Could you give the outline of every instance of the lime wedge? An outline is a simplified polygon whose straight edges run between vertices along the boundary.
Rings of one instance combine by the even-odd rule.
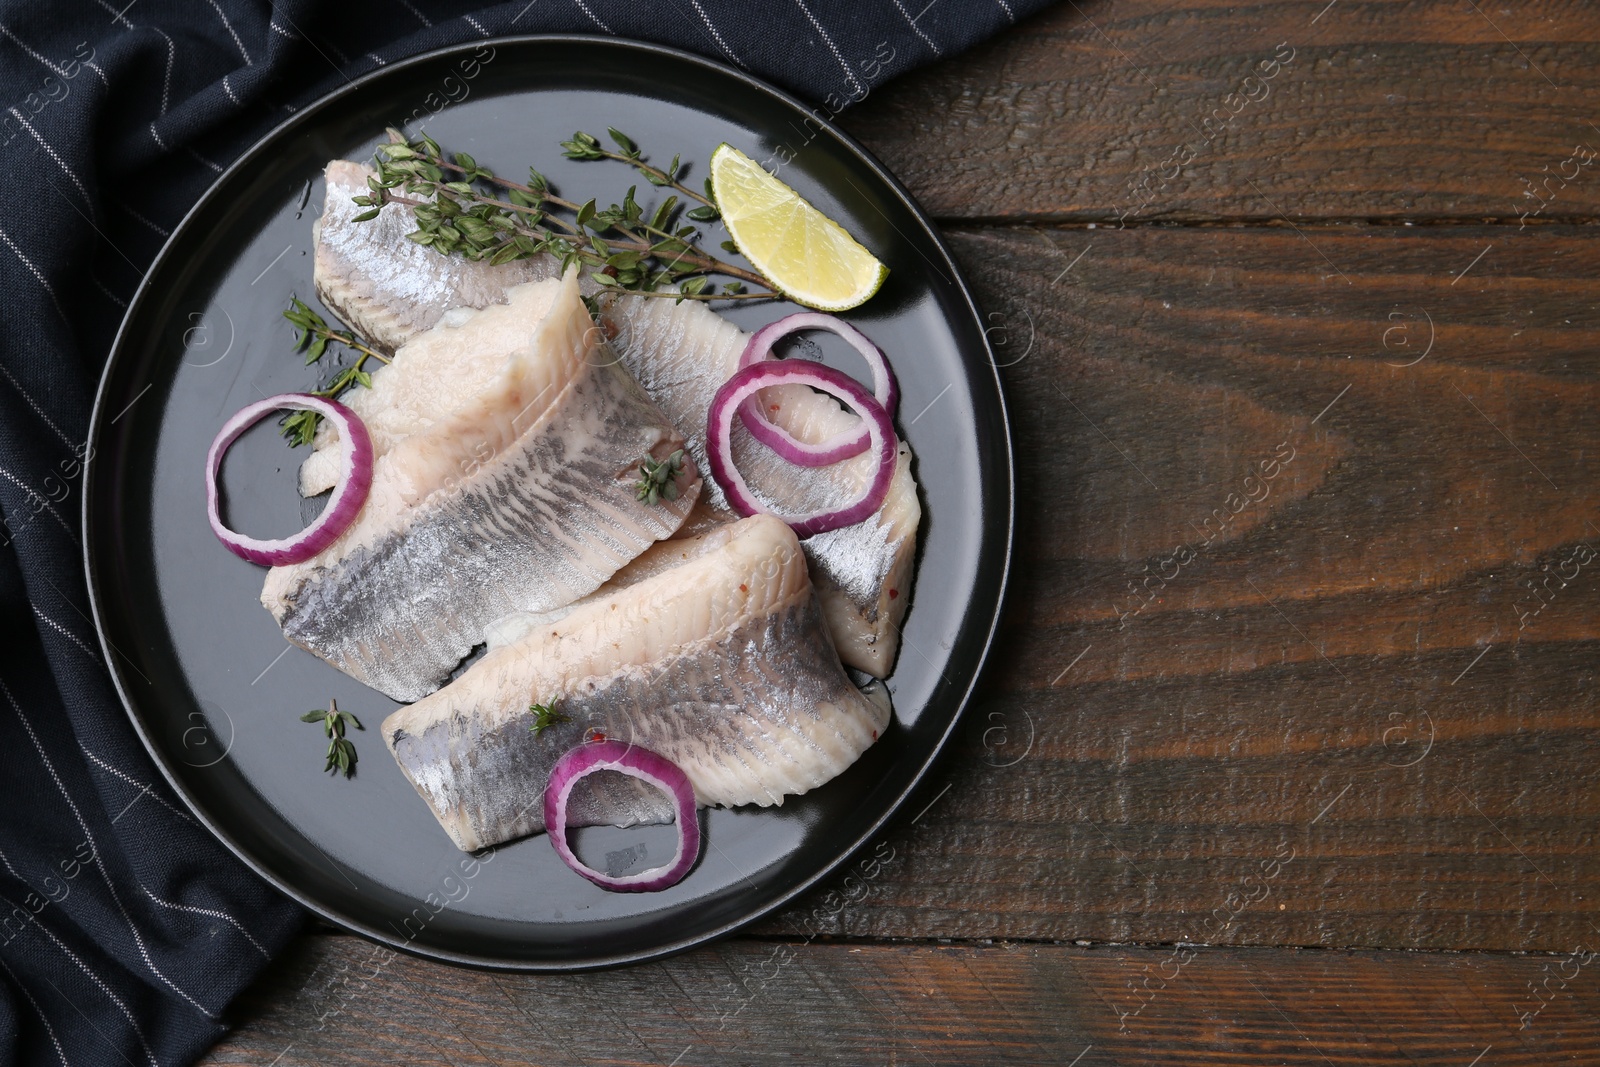
[[[824,311],[841,311],[859,306],[879,290],[889,270],[838,224],[739,150],[723,142],[710,159],[710,179],[723,222],[741,252],[778,291],[799,304]]]

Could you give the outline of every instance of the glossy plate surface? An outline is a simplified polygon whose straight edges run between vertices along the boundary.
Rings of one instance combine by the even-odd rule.
[[[779,92],[723,67],[670,50],[595,38],[528,37],[431,53],[367,76],[296,115],[226,173],[174,233],[134,299],[100,388],[85,495],[86,558],[96,621],[130,715],[158,763],[200,818],[248,864],[308,907],[350,929],[420,955],[492,967],[568,971],[652,958],[721,935],[784,904],[864,845],[909,795],[957,723],[993,634],[1007,568],[1012,524],[1010,447],[1002,397],[980,317],[946,250],[906,192],[864,151]],[[321,172],[329,158],[369,159],[386,126],[405,124],[511,177],[536,164],[561,191],[619,199],[631,183],[659,195],[620,163],[563,161],[559,140],[617,125],[662,161],[681,151],[698,185],[712,149],[726,139],[759,160],[792,155],[780,175],[892,267],[883,291],[848,317],[889,353],[903,389],[899,426],[915,450],[924,511],[917,579],[892,689],[897,721],[852,769],[824,787],[775,808],[707,811],[704,859],[680,885],[656,894],[608,894],[562,866],[543,834],[504,846],[477,862],[455,849],[388,755],[376,727],[396,705],[287,642],[258,600],[264,571],[229,554],[211,534],[204,515],[203,462],[211,438],[230,413],[265,395],[317,387],[319,371],[291,352],[292,328],[280,315],[294,295],[314,303],[310,230],[323,202]],[[260,537],[289,534],[309,515],[294,489],[299,460],[268,419],[239,441],[225,469],[230,524]],[[672,827],[582,830],[577,845],[589,863],[623,872],[659,864],[672,850]],[[323,734],[298,716],[333,699],[362,719],[355,779],[322,774]],[[748,330],[795,310],[787,304],[749,304],[727,313]]]

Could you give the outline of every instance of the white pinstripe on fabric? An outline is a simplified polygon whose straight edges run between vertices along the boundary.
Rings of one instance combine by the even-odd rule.
[[[688,0],[692,5],[712,35],[715,42],[724,54],[736,65],[742,69],[749,70],[746,65],[730,48],[717,27],[712,21],[698,0]]]
[[[846,60],[831,36],[806,5],[803,0],[793,0],[820,35],[846,74],[847,79],[856,90],[865,91],[865,87],[860,82],[850,65]]]
[[[0,362],[0,372],[25,401],[29,406],[69,448],[73,448],[73,442],[49,417],[42,408],[12,375],[2,362]]]
[[[233,27],[217,0],[206,0],[217,13],[244,59],[247,66],[252,66],[253,62],[241,39]]]
[[[176,47],[170,36],[158,28],[152,27],[167,43],[167,61],[163,83],[161,108],[158,117],[166,114],[169,108],[171,81],[172,74],[176,58]]]
[[[107,89],[110,87],[109,80],[103,70],[95,63],[86,61],[84,65],[95,72]]]
[[[584,0],[573,0],[576,4],[590,20],[591,20],[603,31],[608,34],[614,34],[610,27],[597,16],[587,5]]]
[[[300,38],[292,32],[281,27],[274,21],[269,21],[269,27],[273,30],[289,40],[299,40]]]
[[[54,620],[47,616],[36,606],[30,604],[31,609],[36,616],[54,630],[66,638],[97,662],[101,662],[99,658],[88,645]]]
[[[0,687],[32,742],[42,762],[90,845],[95,867],[129,929],[138,950],[150,972],[209,1019],[215,1019],[214,1015],[201,1006],[195,999],[169,979],[156,967],[138,930],[122,903],[114,883],[105,869],[97,842],[72,797],[65,787],[27,718],[4,682],[0,679]],[[35,607],[35,613],[44,618]]]
[[[202,156],[192,148],[185,146],[184,151],[194,159],[214,172],[220,174],[225,173],[225,168],[218,164]]]
[[[119,306],[126,310],[128,306],[127,302],[120,298],[96,277],[91,274],[91,279],[98,288],[110,299]]]
[[[127,1006],[93,970],[66,945],[44,924],[36,922],[32,924],[42,932],[105,993],[127,1019],[152,1066],[161,1067],[136,1019]],[[19,907],[4,896],[0,894],[0,902],[12,908]]]
[[[149,898],[159,905],[176,910],[222,919],[236,928],[247,941],[265,958],[271,960],[271,955],[239,921],[223,912],[216,910],[166,901],[156,896],[148,888],[140,885]]]
[[[35,264],[21,250],[4,230],[0,228],[0,239],[24,264],[48,293],[59,314],[65,319],[66,315],[60,304],[56,292]]]
[[[930,37],[921,28],[899,0],[893,0],[895,6],[917,34],[929,47],[933,52],[935,56],[942,57],[942,52]]]
[[[96,0],[97,4],[113,15],[113,24],[120,22],[125,26],[127,30],[132,30],[136,28],[125,16],[125,9],[120,9],[114,6],[106,0]]]
[[[136,220],[160,235],[164,237],[170,236],[170,232],[142,215],[126,204],[118,202],[118,206]]]
[[[23,127],[44,149],[50,157],[72,181],[88,205],[92,213],[95,208],[86,188],[61,157],[27,120],[17,108],[11,107],[8,112],[16,117]]]
[[[22,991],[44,1024],[48,1035],[64,1067],[71,1067],[49,1019],[33,996],[11,968],[0,957],[0,965],[11,978],[14,985]]]
[[[492,36],[479,22],[470,15],[464,15],[463,18],[484,37],[488,38]]]
[[[73,529],[50,505],[42,496],[28,486],[13,473],[0,466],[0,475],[28,494],[30,498],[37,497],[43,504],[44,509],[66,530],[76,543],[77,539],[76,533]]]
[[[60,77],[65,77],[64,69],[58,68],[42,55],[33,49],[18,37],[4,24],[0,22],[0,32],[15,43],[34,59],[56,75]]]
[[[228,80],[228,75],[224,75],[221,80],[221,83],[225,93],[234,104],[242,106],[242,102],[235,94]]]
[[[1014,23],[1016,17],[1014,11],[1006,0],[996,0],[999,6],[1006,14],[1011,22]]]
[[[115,767],[97,755],[80,746],[80,750],[90,760],[109,774],[142,791],[149,790],[152,785],[139,781],[131,775]],[[152,792],[151,797],[173,814],[195,826],[199,825],[190,815]]]
[[[426,26],[430,28],[434,25],[423,13],[407,0],[399,0],[400,3]]]

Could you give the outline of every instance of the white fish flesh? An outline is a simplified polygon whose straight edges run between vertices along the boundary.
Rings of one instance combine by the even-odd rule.
[[[683,438],[604,346],[578,295],[575,271],[562,280],[512,288],[507,304],[488,307],[460,326],[441,325],[435,329],[500,366],[485,386],[426,426],[395,441],[375,463],[371,494],[354,524],[322,553],[305,562],[269,570],[261,599],[291,640],[396,700],[417,700],[440,686],[496,619],[516,611],[549,611],[590,593],[650,545],[677,532],[698,497],[700,480],[691,462],[678,477],[678,499],[650,504],[637,499],[638,470],[645,455],[661,459],[683,446]]]
[[[844,663],[876,677],[887,677],[894,664],[909,596],[921,510],[908,447],[901,442],[897,471],[882,509],[865,522],[806,539],[804,546],[824,612]],[[711,397],[735,368],[749,335],[696,301],[618,297],[606,314],[617,356],[686,437],[698,469],[706,469],[702,442]],[[522,263],[549,264],[548,257],[511,263],[476,274],[452,274],[436,260],[479,267],[457,257],[444,257],[403,238],[411,226],[406,216],[332,227],[327,217],[318,236],[318,262],[360,263],[359,300],[338,296],[319,279],[319,294],[380,328],[387,343],[405,345],[421,327],[409,326],[415,289],[407,274],[426,280],[428,312],[417,321],[453,321],[436,307],[454,304],[479,307],[496,303],[495,286],[513,284],[508,269]],[[487,353],[440,344],[437,351],[377,371],[369,396],[353,390],[347,400],[369,424],[378,423],[373,449],[381,456],[393,442],[385,427],[403,434],[430,424],[429,396],[451,388],[451,381],[477,381],[497,368]],[[870,471],[866,456],[824,468],[796,468],[753,440],[736,419],[733,444],[736,459],[752,489],[772,507],[813,511],[850,497]],[[771,419],[803,440],[820,441],[855,423],[857,416],[804,386],[790,385],[762,391]],[[336,474],[336,438],[326,426],[301,472],[303,493],[312,495],[330,488]],[[705,480],[702,505],[689,520],[692,532],[735,518],[714,480]],[[335,177],[363,188],[368,167],[335,160],[328,169],[331,190]],[[375,226],[381,221],[388,229],[339,238],[359,249],[359,255],[321,247],[346,229]]]
[[[888,703],[870,698],[851,684],[840,664],[811,585],[800,544],[782,521],[762,514],[656,550],[683,558],[610,595],[592,598],[555,623],[533,627],[510,643],[492,649],[441,691],[387,717],[382,726],[385,743],[455,844],[469,851],[543,830],[541,795],[556,759],[593,732],[639,745],[669,758],[687,774],[700,805],[774,805],[825,783],[853,763],[889,724]],[[666,806],[651,790],[608,773],[584,780],[571,813],[576,826],[661,821]],[[533,703],[551,706],[570,720],[535,732]]]
[[[457,409],[490,384],[504,368],[506,354],[524,346],[531,329],[548,310],[560,288],[556,279],[516,287],[517,314],[497,310],[488,315],[467,306],[446,312],[435,327],[413,336],[396,351],[390,363],[372,372],[370,387],[350,389],[339,399],[361,419],[371,437],[375,457],[388,453],[401,439],[430,427],[437,418]],[[336,423],[325,419],[318,427],[311,454],[301,463],[300,490],[307,497],[331,490],[340,472],[339,434]]]
[[[459,307],[481,308],[504,301],[506,290],[520,283],[557,275],[559,266],[549,257],[520,260],[496,266],[458,256],[444,256],[405,238],[417,228],[407,205],[388,203],[372,221],[354,222],[355,216],[369,209],[352,203],[354,196],[369,194],[367,179],[376,172],[368,165],[345,160],[332,160],[325,170],[326,189],[323,213],[314,226],[314,283],[319,299],[353,330],[385,350],[395,350],[419,332],[432,328],[448,310]]]
[[[900,442],[896,473],[882,508],[864,522],[807,538],[803,543],[824,612],[844,663],[877,677],[887,677],[895,661],[912,575],[921,510],[908,445]],[[706,470],[703,440],[710,404],[718,388],[735,370],[750,335],[698,302],[617,297],[604,316],[615,331],[611,344],[624,364],[688,438],[690,455]],[[756,495],[766,506],[792,514],[824,510],[856,496],[872,474],[872,458],[866,454],[822,468],[796,467],[759,442],[735,418],[731,443],[735,463]],[[856,426],[860,419],[831,399],[801,384],[764,389],[759,395],[770,419],[799,439],[818,443]],[[734,516],[718,484],[707,478],[701,514],[690,518],[690,529]]]

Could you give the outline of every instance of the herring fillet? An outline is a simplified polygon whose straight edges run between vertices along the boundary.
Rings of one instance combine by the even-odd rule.
[[[921,508],[907,444],[898,445],[896,471],[880,511],[863,522],[809,537],[802,542],[829,626],[844,663],[877,677],[887,677],[897,656],[901,623],[908,605]],[[687,436],[690,455],[705,470],[704,433],[711,402],[721,384],[733,374],[750,335],[699,302],[615,298],[605,316],[616,331],[611,345],[627,368]],[[872,474],[872,458],[866,454],[825,467],[807,468],[790,463],[756,440],[736,418],[730,439],[733,458],[755,495],[770,508],[792,514],[823,510],[857,494]],[[819,442],[854,427],[860,418],[807,386],[795,384],[767,388],[759,394],[771,420],[805,441]],[[734,517],[717,482],[707,478],[700,513],[690,518],[690,528]]]
[[[896,472],[883,507],[865,522],[808,538],[804,545],[823,610],[843,662],[878,678],[888,677],[899,651],[901,623],[909,604],[921,510],[910,449],[901,441]],[[701,470],[706,470],[702,441],[711,397],[735,368],[749,335],[699,302],[618,297],[605,315],[616,335],[611,345],[627,368],[687,438],[687,450]],[[481,274],[445,275],[439,260],[475,267],[483,265],[440,255],[406,240],[407,215],[388,222],[384,215],[370,223],[326,225],[317,233],[318,263],[344,252],[322,246],[348,229],[386,224],[388,231],[366,231],[359,245],[365,279],[354,311],[379,328],[390,343],[403,344],[414,336],[411,284],[405,272],[421,269],[431,285],[458,287],[454,295],[429,303],[429,323],[451,318],[431,309],[440,303],[479,306],[495,302],[494,289],[518,280],[508,269],[526,263],[550,271],[549,256],[510,263]],[[870,458],[861,457],[825,468],[802,468],[783,461],[759,443],[735,419],[732,448],[751,488],[771,507],[792,512],[822,509],[851,496],[870,473]],[[761,395],[780,407],[768,416],[798,437],[816,442],[851,426],[858,418],[803,385],[765,389]],[[301,467],[301,490],[306,496],[328,489],[337,475],[335,437],[322,431],[315,452]],[[701,505],[685,528],[697,530],[736,518],[713,479],[705,479]],[[369,168],[342,160],[329,163],[330,189],[336,174],[363,187]],[[374,374],[374,385],[413,373],[386,366]],[[384,410],[392,402],[375,396],[359,414]],[[374,451],[381,455],[389,443],[375,434]],[[470,354],[454,364],[470,375]],[[428,416],[411,417],[412,424],[424,424]],[[324,218],[336,201],[330,194]]]
[[[516,313],[508,313],[503,303],[484,310],[461,306],[446,313],[434,327],[413,336],[395,351],[389,363],[372,372],[369,387],[349,390],[339,398],[365,424],[376,456],[384,455],[406,436],[427,429],[439,418],[460,407],[488,385],[503,368],[505,354],[522,346],[533,322],[545,315],[559,290],[559,279],[552,278],[535,283],[525,283],[505,291],[505,304],[516,303]],[[339,478],[341,457],[337,422],[323,419],[314,435],[313,450],[300,466],[300,493],[308,497],[330,490]]]
[[[421,331],[432,328],[449,309],[463,306],[480,308],[504,301],[506,289],[523,282],[555,276],[559,270],[550,256],[525,259],[497,266],[438,253],[405,238],[416,226],[407,205],[386,204],[375,219],[355,223],[354,216],[369,209],[352,203],[353,197],[370,193],[366,180],[375,173],[371,166],[347,160],[332,160],[325,169],[326,190],[323,213],[313,226],[314,284],[319,299],[347,325],[369,341],[392,351]]]
[[[564,280],[517,287],[509,304],[480,312],[479,323],[540,306],[536,288],[556,284],[560,289],[522,347],[510,353],[500,374],[461,406],[394,444],[375,464],[372,490],[355,524],[309,562],[269,570],[262,598],[291,640],[396,700],[417,700],[437,688],[484,635],[490,622],[513,611],[549,611],[591,592],[630,560],[680,527],[698,494],[699,475],[686,464],[677,500],[649,505],[636,499],[639,462],[647,454],[661,458],[683,445],[681,436],[601,346],[570,272]]]
[[[699,805],[772,805],[827,782],[855,761],[889,724],[889,709],[858,691],[844,673],[821,615],[799,543],[785,523],[760,514],[701,535],[687,560],[611,595],[595,599],[487,654],[444,689],[387,717],[382,736],[401,767],[457,846],[469,851],[543,830],[542,792],[554,761],[593,730],[649,749],[673,761],[691,779]],[[649,791],[596,774],[573,808],[573,825],[661,821],[663,804]],[[534,732],[534,703],[553,704],[571,720]]]

